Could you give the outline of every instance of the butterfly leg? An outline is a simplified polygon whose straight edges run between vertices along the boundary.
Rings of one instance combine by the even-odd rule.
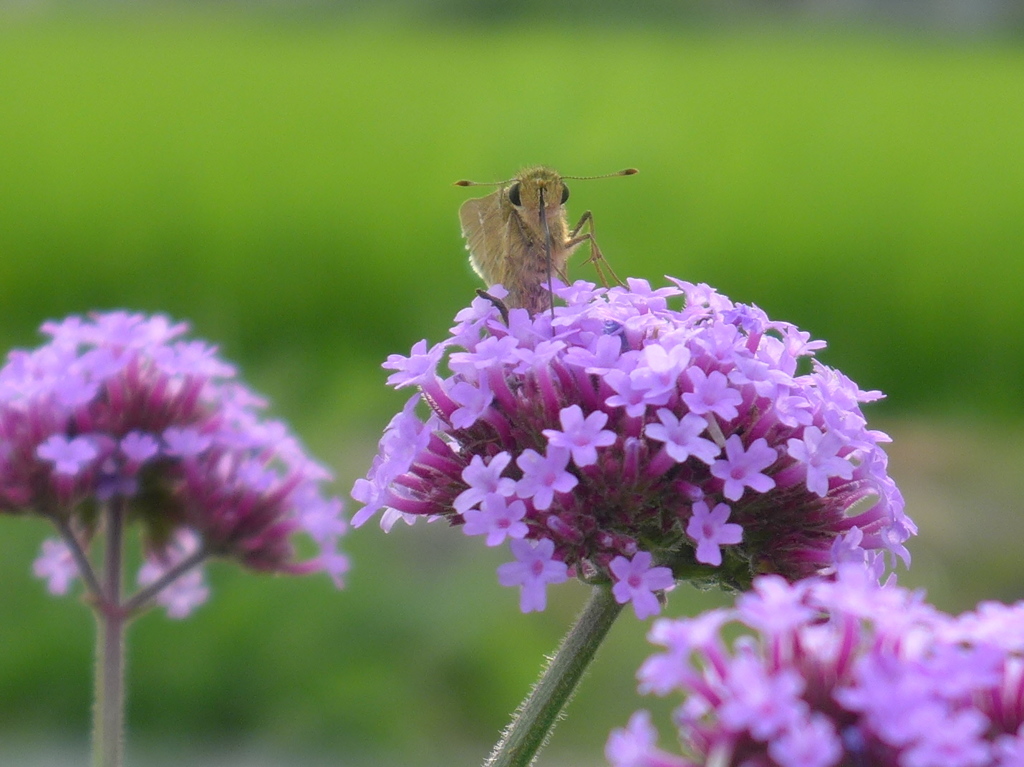
[[[506,325],[508,325],[509,319],[509,310],[506,304],[500,299],[479,288],[475,291],[478,296],[491,302],[499,312]]]
[[[579,221],[571,231],[565,247],[570,248],[589,240],[591,253],[588,263],[593,263],[602,284],[606,287],[610,285],[609,276],[614,283],[621,286],[625,284],[616,274],[602,253],[596,241],[594,223],[592,213],[588,210],[581,217]],[[588,231],[583,231],[585,227]]]

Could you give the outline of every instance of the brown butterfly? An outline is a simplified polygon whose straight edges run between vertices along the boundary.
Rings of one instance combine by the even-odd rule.
[[[565,270],[568,258],[581,243],[589,240],[591,247],[590,261],[594,263],[603,282],[607,283],[602,263],[616,282],[620,282],[605,261],[595,240],[592,213],[587,210],[571,230],[568,225],[565,207],[570,192],[564,180],[599,178],[608,176],[579,177],[563,176],[545,165],[523,169],[511,180],[496,183],[501,188],[488,196],[468,200],[460,207],[459,216],[473,268],[488,285],[500,283],[509,291],[504,303],[508,308],[523,307],[533,314],[552,308],[552,297],[547,287],[554,275],[567,282]],[[639,171],[629,168],[607,176],[633,175]],[[459,186],[490,185],[463,180],[455,183]]]

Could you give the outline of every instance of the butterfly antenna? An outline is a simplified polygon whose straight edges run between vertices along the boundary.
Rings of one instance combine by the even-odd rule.
[[[478,182],[464,179],[456,181],[453,185],[462,187],[477,186],[498,186],[510,183],[512,179],[496,182]]]
[[[627,168],[616,172],[606,174],[591,176],[561,176],[562,179],[579,180],[590,180],[621,176],[636,175],[639,171],[635,168]]]

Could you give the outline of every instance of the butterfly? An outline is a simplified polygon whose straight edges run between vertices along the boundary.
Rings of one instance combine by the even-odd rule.
[[[521,171],[512,179],[497,183],[498,190],[484,197],[469,199],[460,207],[459,216],[473,268],[488,285],[500,283],[509,291],[503,302],[507,308],[523,307],[533,314],[552,308],[552,296],[547,286],[555,275],[566,283],[566,265],[570,256],[581,243],[589,241],[591,249],[590,262],[594,263],[603,282],[607,285],[606,268],[616,282],[621,284],[608,265],[596,243],[592,212],[586,211],[573,228],[569,227],[565,205],[569,198],[569,190],[565,180],[599,178],[608,176],[581,177],[563,176],[547,166],[534,166]],[[638,170],[629,168],[607,176],[634,175]],[[463,180],[455,183],[459,186],[484,186],[477,182]]]

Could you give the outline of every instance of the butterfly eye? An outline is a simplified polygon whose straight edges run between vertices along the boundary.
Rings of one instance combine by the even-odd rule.
[[[516,206],[521,206],[520,185],[518,182],[509,187],[508,194],[509,198],[512,204]]]
[[[561,198],[561,202],[563,205],[568,201],[570,193],[567,185],[563,185],[563,189]]]

